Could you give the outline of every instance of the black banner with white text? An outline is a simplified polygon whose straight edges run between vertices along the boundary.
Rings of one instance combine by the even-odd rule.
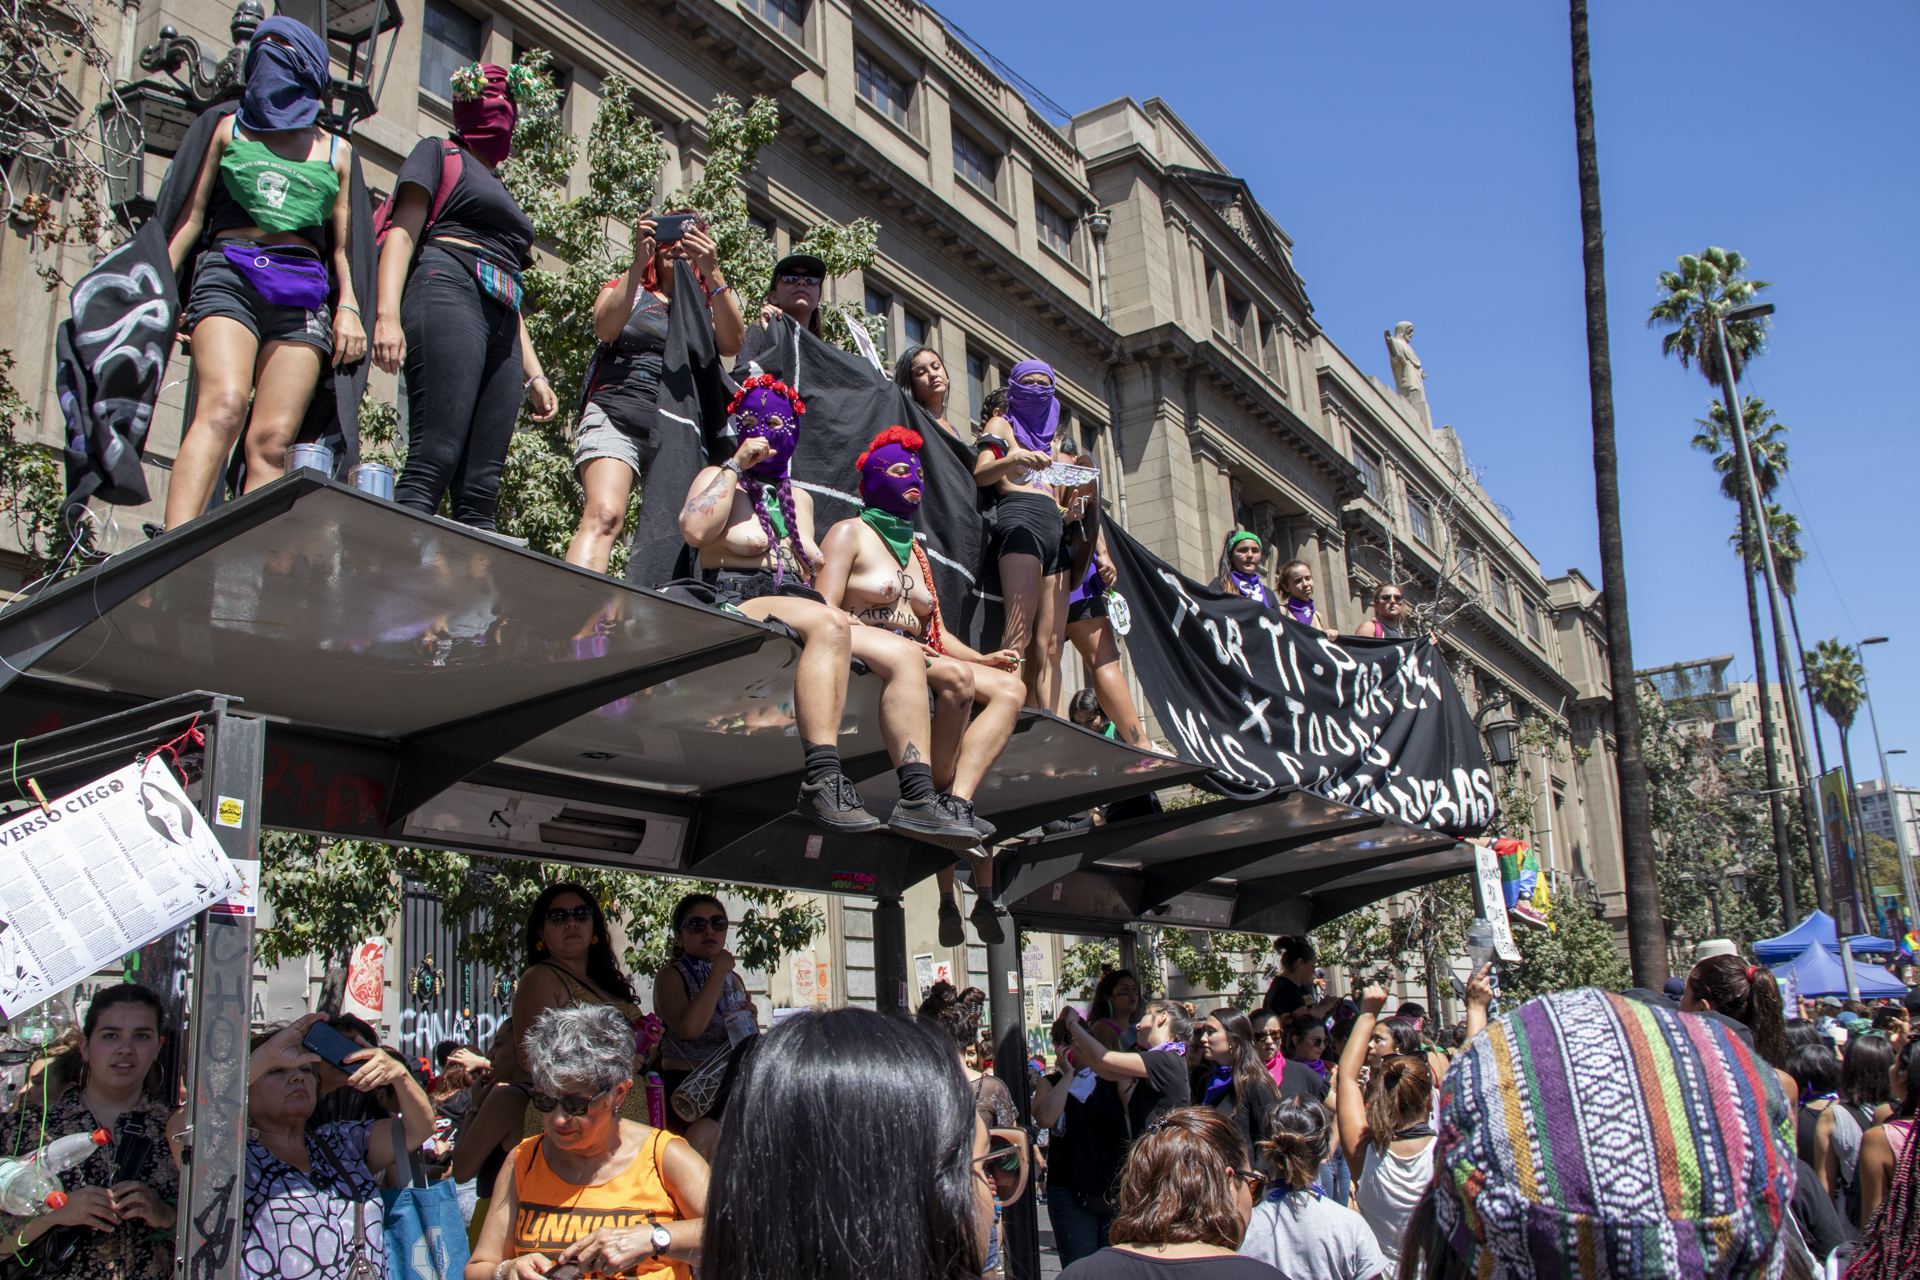
[[[1109,522],[1104,533],[1133,620],[1124,644],[1162,732],[1183,755],[1214,765],[1206,785],[1224,795],[1246,799],[1296,787],[1426,828],[1462,836],[1481,833],[1495,817],[1494,784],[1479,734],[1433,641],[1331,637],[1242,597],[1225,595],[1188,580]]]

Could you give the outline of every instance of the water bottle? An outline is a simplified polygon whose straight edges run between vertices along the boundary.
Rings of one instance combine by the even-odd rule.
[[[647,1071],[644,1078],[644,1084],[648,1113],[648,1124],[656,1129],[666,1127],[666,1097],[663,1079],[657,1072]]]
[[[738,1044],[743,1040],[757,1034],[758,1030],[757,1024],[752,1013],[743,1008],[725,1016],[724,1023],[730,1042],[730,1047]]]
[[[1470,924],[1466,934],[1466,949],[1471,970],[1476,973],[1491,961],[1494,955],[1495,946],[1493,930],[1490,921],[1482,917],[1475,917]]]
[[[60,1137],[21,1160],[0,1162],[0,1212],[15,1216],[36,1215],[46,1210],[63,1208],[67,1198],[58,1180],[58,1175],[78,1166],[93,1154],[95,1149],[110,1142],[112,1136],[105,1128]]]
[[[1130,608],[1125,598],[1116,590],[1110,590],[1107,594],[1108,613],[1110,624],[1117,635],[1126,636],[1131,630]]]

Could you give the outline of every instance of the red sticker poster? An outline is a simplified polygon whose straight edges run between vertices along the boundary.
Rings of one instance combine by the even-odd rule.
[[[385,939],[373,938],[365,941],[356,948],[349,966],[344,1011],[356,1014],[374,1023],[380,1022],[382,1016],[386,944]]]

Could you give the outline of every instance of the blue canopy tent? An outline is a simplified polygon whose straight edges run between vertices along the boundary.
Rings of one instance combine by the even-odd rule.
[[[1818,944],[1837,957],[1839,948],[1836,924],[1832,916],[1816,909],[1790,932],[1775,938],[1757,941],[1753,945],[1753,955],[1762,962],[1774,966],[1798,956],[1809,946]],[[1869,935],[1857,935],[1849,938],[1850,947],[1856,955],[1864,953],[1892,953],[1895,949],[1894,942]]]
[[[1847,996],[1847,988],[1842,964],[1836,953],[1816,944],[1810,944],[1797,956],[1785,963],[1772,965],[1773,972],[1783,981],[1791,974],[1802,997]],[[1854,967],[1861,999],[1902,999],[1908,994],[1908,988],[1883,967],[1856,960]]]

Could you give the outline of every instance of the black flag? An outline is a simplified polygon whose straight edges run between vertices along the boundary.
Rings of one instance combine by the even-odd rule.
[[[1105,536],[1132,619],[1126,649],[1165,735],[1186,756],[1213,764],[1207,785],[1227,797],[1252,798],[1295,787],[1428,828],[1464,837],[1482,832],[1496,815],[1493,781],[1479,735],[1434,642],[1426,638],[1397,641],[1344,636],[1335,639],[1239,596],[1221,594],[1185,578],[1109,522]]]

